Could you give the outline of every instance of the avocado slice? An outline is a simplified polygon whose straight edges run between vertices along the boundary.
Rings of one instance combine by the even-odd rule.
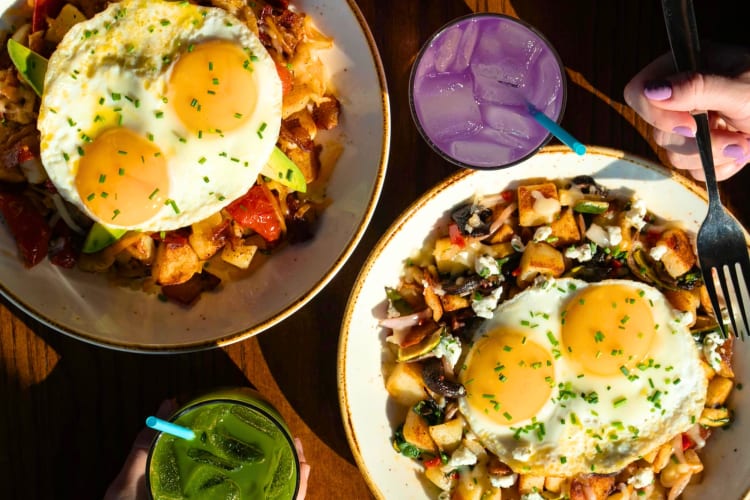
[[[91,228],[85,240],[82,250],[83,253],[95,253],[109,246],[121,238],[127,231],[126,229],[113,228],[105,226],[99,222],[95,222]]]
[[[296,191],[302,192],[306,192],[307,184],[304,175],[296,164],[282,151],[275,146],[268,161],[261,171],[261,174],[286,186]]]
[[[397,359],[400,362],[406,362],[427,354],[434,349],[439,344],[442,337],[443,331],[443,327],[439,327],[435,331],[426,337],[419,343],[411,346],[398,348]]]
[[[48,60],[42,56],[16,41],[9,38],[7,46],[8,52],[11,59],[23,79],[30,85],[37,95],[41,97],[44,89],[44,80],[47,69]]]

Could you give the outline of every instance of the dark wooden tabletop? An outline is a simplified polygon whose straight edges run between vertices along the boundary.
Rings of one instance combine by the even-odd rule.
[[[456,169],[438,158],[420,139],[408,111],[407,84],[411,64],[420,46],[432,32],[451,19],[475,10],[501,12],[522,18],[542,31],[557,49],[567,69],[569,81],[564,127],[587,144],[611,147],[658,161],[665,158],[652,143],[649,130],[624,103],[621,93],[626,82],[645,64],[669,49],[658,2],[649,1],[450,0],[357,0],[379,47],[389,85],[392,120],[391,154],[385,185],[375,215],[357,249],[339,274],[318,296],[292,317],[255,338],[220,349],[168,356],[128,354],[91,346],[51,331],[28,318],[4,301],[0,307],[0,498],[39,499],[99,499],[117,473],[145,416],[153,413],[164,398],[182,399],[217,386],[254,385],[280,409],[295,435],[301,437],[312,470],[308,499],[369,498],[369,490],[354,462],[343,430],[338,401],[336,367],[339,329],[347,298],[361,265],[381,234],[410,202]],[[748,43],[744,26],[746,15],[731,14],[737,4],[729,1],[697,2],[699,26],[705,37]],[[750,167],[721,186],[727,202],[744,223],[750,223],[750,205],[743,194],[750,178]]]

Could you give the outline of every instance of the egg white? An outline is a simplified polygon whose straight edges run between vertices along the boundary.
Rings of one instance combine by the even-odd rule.
[[[50,58],[38,123],[41,134],[41,159],[50,178],[62,196],[96,220],[110,226],[147,231],[172,230],[206,218],[245,193],[255,183],[277,140],[281,121],[281,83],[273,61],[257,37],[240,21],[222,9],[196,6],[187,3],[145,0],[127,0],[113,4],[91,19],[75,25],[66,35]],[[156,143],[166,157],[172,204],[166,204],[150,219],[135,226],[119,226],[116,220],[101,220],[87,208],[74,184],[83,145],[107,129],[116,126],[126,127]],[[253,72],[256,85],[257,107],[241,128],[222,133],[191,134],[178,118],[166,98],[170,72],[176,60],[192,46],[211,40],[230,40],[253,55]]]
[[[609,280],[591,284],[575,279],[558,279],[527,289],[498,307],[492,319],[486,321],[475,335],[473,345],[500,327],[521,328],[527,338],[548,349],[554,363],[554,384],[551,396],[533,418],[507,426],[472,407],[464,397],[459,400],[460,410],[483,444],[517,472],[544,475],[571,476],[582,473],[614,473],[692,426],[700,415],[705,403],[707,381],[701,366],[699,352],[681,313],[673,309],[658,290],[642,283],[624,280]],[[606,377],[584,372],[561,352],[561,324],[566,303],[585,287],[607,286],[612,284],[633,287],[651,304],[655,322],[659,327],[646,360],[627,374]],[[462,374],[471,363],[476,350],[472,348],[467,357]],[[470,393],[472,382],[463,379]]]

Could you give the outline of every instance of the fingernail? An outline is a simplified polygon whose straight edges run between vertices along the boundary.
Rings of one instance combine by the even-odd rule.
[[[723,152],[723,156],[736,160],[744,160],[745,156],[745,153],[742,147],[736,144],[731,144],[724,147]]]
[[[672,87],[670,82],[666,80],[654,80],[645,83],[643,92],[645,97],[651,100],[660,101],[668,99],[672,96]]]
[[[684,137],[689,137],[691,138],[695,136],[695,134],[691,128],[684,126],[678,126],[674,128],[673,129],[673,133],[680,135]]]

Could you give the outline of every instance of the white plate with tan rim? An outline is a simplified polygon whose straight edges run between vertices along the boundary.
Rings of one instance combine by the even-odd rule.
[[[15,242],[5,227],[0,227],[0,292],[11,302],[35,319],[61,332],[91,343],[117,349],[144,352],[169,352],[203,349],[224,345],[250,337],[280,322],[312,299],[334,276],[353,252],[372,216],[383,185],[390,142],[390,113],[386,80],[377,48],[364,18],[353,0],[295,0],[293,4],[312,17],[317,27],[334,40],[334,48],[320,54],[342,102],[342,119],[335,135],[329,135],[325,140],[342,143],[343,150],[326,191],[331,202],[318,222],[315,238],[307,243],[286,247],[272,256],[248,277],[223,284],[221,289],[204,295],[190,309],[159,301],[156,296],[111,286],[104,276],[59,268],[46,261],[29,270],[24,268],[17,254]],[[18,8],[26,1],[0,1],[2,28],[6,30],[18,22]]]
[[[339,342],[338,363],[338,387],[342,415],[351,449],[364,478],[377,499],[435,499],[439,491],[422,475],[422,467],[414,461],[396,453],[391,444],[394,429],[403,421],[405,410],[388,399],[383,372],[384,363],[392,362],[390,351],[384,348],[385,330],[378,326],[378,320],[385,317],[386,305],[384,288],[398,285],[405,260],[421,248],[439,222],[445,223],[452,208],[476,195],[496,193],[516,185],[524,179],[549,179],[570,178],[577,175],[591,175],[601,184],[611,189],[635,194],[645,201],[650,211],[667,219],[682,221],[689,231],[696,232],[706,212],[705,193],[691,182],[660,166],[615,150],[593,147],[583,156],[578,156],[563,147],[548,147],[528,160],[510,169],[491,171],[461,171],[430,190],[406,210],[382,237],[363,266],[347,305]],[[703,483],[689,487],[682,498],[691,499],[719,498],[730,500],[742,498],[750,487],[750,453],[744,445],[750,441],[750,399],[745,391],[735,390],[730,405],[735,413],[735,420],[729,428],[714,433],[702,455],[706,468]],[[750,376],[750,350],[738,341],[735,351],[735,370],[738,383],[746,382]]]

